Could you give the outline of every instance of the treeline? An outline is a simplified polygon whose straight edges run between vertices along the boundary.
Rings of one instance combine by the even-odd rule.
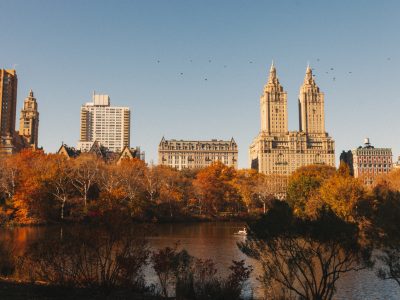
[[[41,151],[25,150],[18,154],[2,158],[0,162],[0,223],[33,224],[66,221],[80,221],[85,219],[101,217],[106,211],[117,210],[134,219],[146,221],[197,218],[215,218],[234,215],[239,216],[254,212],[262,211],[263,206],[281,190],[286,178],[262,175],[252,170],[236,170],[217,162],[206,169],[178,171],[164,166],[146,165],[143,161],[135,159],[123,161],[119,164],[106,163],[95,155],[83,154],[76,158],[68,159],[64,156],[55,154],[45,154]]]

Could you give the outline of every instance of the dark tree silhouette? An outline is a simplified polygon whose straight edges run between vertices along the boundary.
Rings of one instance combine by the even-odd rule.
[[[293,297],[301,299],[328,300],[333,298],[337,281],[342,274],[363,269],[371,265],[370,260],[371,250],[361,247],[358,241],[358,231],[356,225],[345,222],[328,210],[321,211],[318,218],[314,220],[299,219],[293,216],[291,208],[285,203],[277,200],[262,219],[249,225],[250,234],[246,242],[239,243],[240,249],[247,255],[260,261],[264,271],[260,280],[274,297]]]

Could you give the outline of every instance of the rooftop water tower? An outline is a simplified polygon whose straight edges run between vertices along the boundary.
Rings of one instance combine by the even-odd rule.
[[[371,143],[370,145],[370,141],[368,137],[364,139],[364,143],[365,147],[370,147]]]

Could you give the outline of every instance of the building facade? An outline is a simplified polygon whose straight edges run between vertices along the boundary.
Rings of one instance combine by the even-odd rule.
[[[0,154],[11,154],[17,151],[14,144],[15,130],[16,113],[17,95],[17,86],[18,82],[17,75],[15,70],[10,70],[0,69]]]
[[[224,141],[215,139],[207,141],[200,141],[170,140],[166,140],[163,136],[158,148],[158,165],[165,165],[180,170],[188,168],[193,169],[204,168],[210,165],[214,162],[219,161],[230,167],[237,169],[238,163],[238,148],[234,139]]]
[[[369,185],[373,184],[376,177],[382,174],[386,174],[391,171],[393,166],[392,157],[392,150],[389,148],[376,148],[370,144],[369,138],[366,138],[364,142],[364,146],[361,146],[356,149],[342,153],[340,159],[346,163],[347,163],[350,169],[350,173],[354,175],[355,178],[360,178],[364,184]]]
[[[80,139],[77,148],[84,152],[90,150],[94,142],[96,141],[113,152],[121,152],[125,147],[129,147],[130,143],[130,109],[127,107],[115,107],[110,105],[110,97],[107,95],[98,95],[94,93],[93,95],[92,102],[87,103],[81,107],[80,120]]]
[[[310,66],[307,67],[304,81],[300,89],[298,104],[299,106],[299,131],[288,131],[287,94],[279,82],[274,64],[272,64],[270,70],[269,77],[260,99],[261,125],[260,132],[251,145],[249,151],[250,163],[250,167],[257,170],[261,173],[269,175],[275,174],[288,176],[299,167],[314,164],[325,164],[331,166],[335,166],[335,148],[334,141],[325,130],[324,95],[320,90],[315,81]]]
[[[33,150],[38,148],[38,141],[39,119],[39,114],[38,109],[37,102],[31,89],[28,96],[24,101],[23,109],[21,111],[20,118],[19,131],[19,135],[24,139],[26,144],[30,146]]]

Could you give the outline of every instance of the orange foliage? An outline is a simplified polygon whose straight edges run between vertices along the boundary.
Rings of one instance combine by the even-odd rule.
[[[216,213],[224,210],[225,209],[232,209],[232,205],[228,204],[237,204],[238,200],[238,194],[236,189],[233,184],[233,181],[236,175],[235,169],[231,167],[228,167],[220,162],[216,162],[210,166],[201,170],[197,175],[193,183],[194,186],[205,210],[210,213]]]

